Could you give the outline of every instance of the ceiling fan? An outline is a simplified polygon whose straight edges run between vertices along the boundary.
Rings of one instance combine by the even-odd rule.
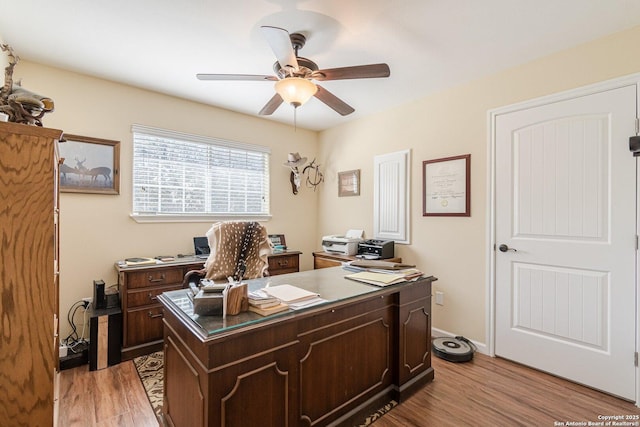
[[[306,37],[300,33],[289,33],[286,29],[270,26],[262,26],[261,30],[277,59],[273,66],[275,75],[217,74],[196,74],[198,80],[241,81],[275,81],[275,94],[260,111],[259,115],[271,115],[284,102],[291,104],[296,108],[300,106],[313,96],[343,116],[353,113],[353,108],[324,88],[316,84],[312,80],[322,81],[335,80],[388,77],[390,73],[389,66],[384,63],[344,67],[329,69],[319,69],[316,63],[306,58],[298,56],[298,51],[305,45]]]

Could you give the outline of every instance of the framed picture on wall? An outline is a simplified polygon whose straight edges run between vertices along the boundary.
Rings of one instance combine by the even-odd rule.
[[[64,140],[59,146],[60,156],[63,161],[60,165],[60,192],[111,194],[119,195],[119,156],[120,142],[116,141],[76,135],[64,134]]]
[[[360,195],[360,171],[359,169],[353,170],[341,172],[338,173],[338,196],[341,197],[352,196],[356,196]]]
[[[438,159],[423,161],[423,216],[470,216],[470,154]]]

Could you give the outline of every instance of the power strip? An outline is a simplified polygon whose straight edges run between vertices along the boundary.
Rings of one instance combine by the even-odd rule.
[[[63,370],[83,365],[88,363],[88,349],[89,345],[88,342],[79,344],[74,347],[75,353],[69,349],[66,356],[60,358],[59,362],[60,366],[60,370]]]

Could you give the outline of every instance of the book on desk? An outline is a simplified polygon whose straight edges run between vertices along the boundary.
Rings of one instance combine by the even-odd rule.
[[[249,311],[256,313],[263,316],[267,316],[278,313],[284,311],[289,310],[290,307],[286,304],[279,302],[277,304],[269,307],[263,308],[249,304]]]
[[[291,309],[295,310],[324,302],[327,300],[320,298],[318,293],[313,292],[288,284],[281,285],[262,288],[249,294],[249,311],[265,316]]]

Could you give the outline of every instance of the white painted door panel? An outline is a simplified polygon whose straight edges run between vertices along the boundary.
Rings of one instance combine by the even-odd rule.
[[[625,398],[635,400],[635,306],[636,162],[628,149],[628,137],[635,134],[636,85],[628,86],[495,116],[496,146],[496,242],[517,251],[496,252],[496,354],[519,362]]]

